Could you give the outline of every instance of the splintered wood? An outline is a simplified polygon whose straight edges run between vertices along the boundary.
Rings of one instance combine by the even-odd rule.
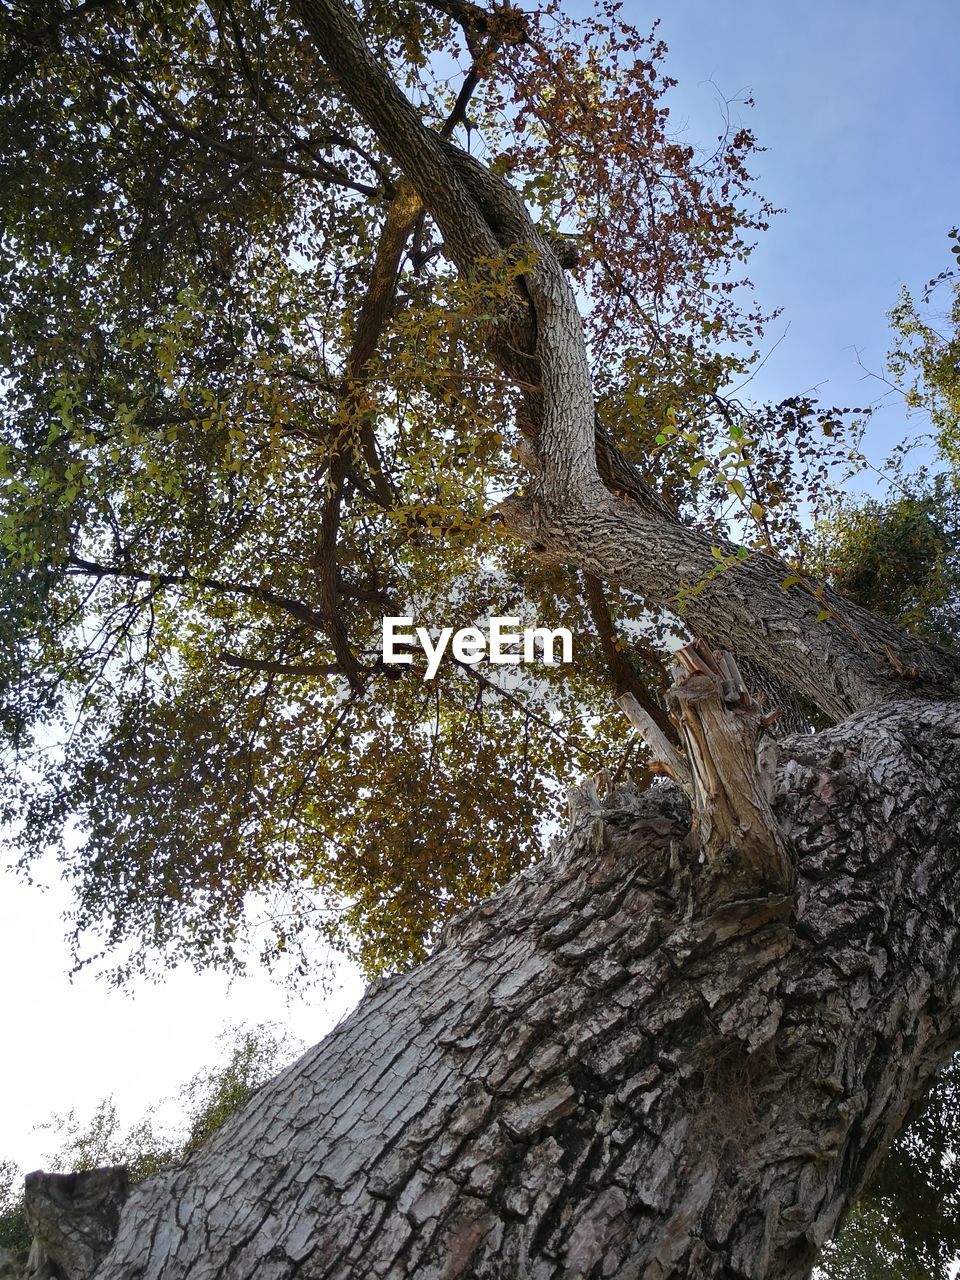
[[[675,682],[668,695],[668,710],[680,736],[684,754],[679,753],[630,693],[619,697],[618,704],[646,741],[657,767],[683,789],[691,801],[693,824],[706,872],[721,879],[725,891],[765,888],[780,891],[789,887],[792,877],[791,861],[771,806],[777,750],[764,731],[773,720],[750,695],[731,653],[713,653],[703,642],[694,642],[677,653],[673,668]]]

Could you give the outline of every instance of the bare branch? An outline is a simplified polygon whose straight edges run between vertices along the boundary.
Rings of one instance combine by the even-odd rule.
[[[688,766],[655,720],[640,704],[632,692],[626,692],[617,697],[616,701],[632,724],[640,733],[650,750],[654,761],[692,798],[693,794],[693,780]]]
[[[273,606],[315,629],[327,631],[327,621],[324,616],[301,602],[262,587],[209,577],[197,577],[187,574],[170,574],[138,570],[130,567],[105,565],[70,555],[67,561],[67,572],[81,574],[98,578],[113,578],[166,587],[196,587],[222,594],[245,596]]]
[[[221,661],[229,667],[263,673],[304,677],[340,675],[344,674],[338,663],[326,664],[300,665],[276,661],[252,659],[225,650],[220,653]]]

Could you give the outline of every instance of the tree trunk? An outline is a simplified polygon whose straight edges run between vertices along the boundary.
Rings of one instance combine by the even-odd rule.
[[[799,1280],[958,1041],[960,935],[956,917],[960,775],[960,663],[841,600],[781,589],[787,569],[756,555],[717,576],[709,537],[601,481],[589,370],[574,296],[557,258],[509,186],[429,130],[366,48],[352,12],[341,0],[295,0],[295,8],[349,100],[412,184],[462,271],[510,246],[537,250],[519,286],[509,334],[490,333],[492,355],[528,388],[533,486],[503,506],[504,520],[537,554],[562,559],[669,608],[681,586],[697,587],[685,617],[701,639],[725,645],[843,723],[815,736],[756,742],[763,720],[742,701],[736,746],[722,752],[701,731],[708,721],[722,738],[728,688],[701,681],[682,701],[693,815],[680,788],[579,790],[571,832],[539,865],[448,927],[441,948],[417,970],[379,985],[335,1032],[260,1093],[185,1164],[138,1186],[124,1207],[115,1244],[96,1270],[96,1280],[280,1280],[285,1277],[552,1280],[582,1278]],[[66,1252],[54,1260],[67,1280],[81,1280]]]
[[[570,832],[541,863],[450,925],[438,951],[420,968],[372,988],[350,1018],[261,1092],[185,1163],[136,1187],[125,1207],[114,1247],[96,1272],[97,1280],[216,1280],[383,1277],[585,1280],[594,1277],[801,1279],[915,1103],[957,1046],[960,999],[957,812],[960,793],[960,712],[955,704],[909,701],[865,711],[828,732],[781,742],[771,807],[795,861],[794,893],[725,900],[705,911],[696,904],[699,858],[682,792],[668,783],[641,794],[627,785],[599,798],[594,785],[580,788]]]

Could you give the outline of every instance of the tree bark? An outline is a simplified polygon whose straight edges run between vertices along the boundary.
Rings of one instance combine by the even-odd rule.
[[[350,1018],[257,1096],[185,1164],[136,1187],[123,1212],[119,1235],[96,1280],[219,1280],[365,1277],[574,1279],[597,1277],[802,1279],[909,1111],[956,1047],[959,993],[957,816],[960,787],[960,709],[915,699],[865,711],[825,733],[781,742],[771,807],[795,860],[796,891],[727,901],[704,913],[695,900],[700,865],[683,796],[669,783],[640,794],[628,785],[600,798],[590,785],[579,791],[571,831],[540,864],[449,925],[439,950],[418,969],[375,986]]]
[[[121,1166],[68,1174],[46,1174],[39,1171],[26,1176],[24,1196],[25,1209],[33,1240],[24,1275],[26,1280],[90,1280],[116,1237],[121,1209],[129,1190],[128,1170]]]

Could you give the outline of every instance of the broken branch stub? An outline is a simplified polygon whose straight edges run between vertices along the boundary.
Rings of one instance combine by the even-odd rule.
[[[699,841],[705,873],[722,884],[725,893],[764,888],[782,893],[792,882],[791,859],[771,806],[777,747],[764,733],[770,718],[750,695],[731,653],[714,654],[706,645],[696,642],[677,652],[674,668],[675,682],[667,697],[669,713],[681,736],[682,757],[629,694],[616,700],[646,741],[656,763],[684,789],[691,801],[693,829]]]
[[[664,774],[677,783],[692,800],[693,796],[693,783],[688,766],[653,718],[639,703],[635,696],[628,692],[619,696],[616,700],[630,722],[640,733],[650,750],[652,771]]]
[[[25,1209],[33,1240],[27,1274],[56,1277],[60,1280],[91,1280],[116,1237],[121,1211],[129,1190],[128,1170],[123,1165],[69,1174],[48,1173],[39,1171],[28,1174],[25,1180]]]

